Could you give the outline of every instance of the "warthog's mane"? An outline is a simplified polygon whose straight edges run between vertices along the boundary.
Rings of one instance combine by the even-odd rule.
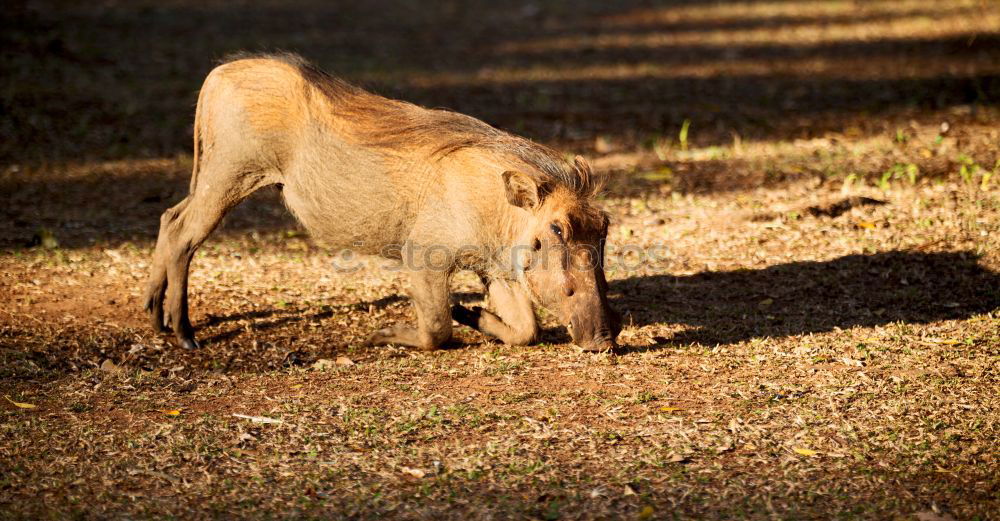
[[[556,151],[527,139],[503,131],[475,118],[446,109],[428,109],[411,103],[393,100],[371,93],[327,73],[295,53],[239,54],[227,56],[223,63],[243,59],[268,59],[280,61],[297,69],[306,82],[306,89],[312,87],[326,96],[337,115],[358,123],[353,131],[369,145],[378,147],[387,154],[416,149],[428,151],[428,159],[439,160],[461,150],[478,149],[490,152],[512,163],[520,163],[528,167],[520,171],[530,176],[543,188],[553,188],[552,183],[567,187],[585,199],[593,197],[604,185],[601,178],[570,164]]]

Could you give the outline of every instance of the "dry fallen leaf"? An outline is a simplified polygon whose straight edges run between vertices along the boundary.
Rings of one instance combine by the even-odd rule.
[[[675,463],[684,463],[690,460],[687,457],[676,453],[672,453],[670,457],[666,459],[668,462]]]
[[[281,424],[284,422],[282,420],[265,417],[257,416],[253,416],[238,414],[231,415],[238,418],[246,419],[251,421],[255,423],[274,424]]]
[[[648,520],[652,518],[655,512],[654,507],[647,505],[639,512],[638,518],[640,521],[644,521]]]
[[[121,368],[115,364],[112,360],[108,359],[102,362],[100,366],[100,370],[104,372],[111,373],[119,372]]]
[[[662,412],[672,412],[684,410],[682,408],[665,406],[658,409]]]
[[[844,357],[839,360],[846,365],[857,367],[864,367],[864,362],[846,357]]]
[[[9,396],[5,396],[5,397],[10,403],[19,408],[28,409],[34,408],[37,407],[33,404],[26,403],[13,401]]]
[[[872,230],[876,229],[876,223],[869,221],[864,221],[860,220],[855,223],[858,228]]]
[[[401,466],[400,470],[402,473],[418,479],[425,477],[426,473],[420,469],[403,466]]]
[[[338,356],[335,360],[325,359],[319,359],[312,364],[311,368],[315,370],[324,370],[333,368],[337,366],[350,366],[355,365],[355,362],[346,356]]]
[[[312,364],[311,369],[316,370],[325,370],[335,368],[338,364],[334,360],[326,359],[318,359]]]
[[[793,448],[794,452],[801,455],[810,457],[818,455],[818,452],[810,449],[802,448]]]
[[[177,416],[181,414],[181,409],[175,409],[171,410],[158,410],[164,414],[173,416]]]

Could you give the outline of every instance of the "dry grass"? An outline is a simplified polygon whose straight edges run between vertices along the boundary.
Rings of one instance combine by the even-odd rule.
[[[523,519],[802,518],[995,519],[1000,507],[1000,374],[1000,168],[995,47],[954,44],[962,13],[983,10],[969,30],[979,42],[996,42],[995,4],[987,2],[878,2],[856,11],[853,3],[801,1],[658,8],[541,5],[542,14],[475,5],[500,21],[478,22],[470,8],[440,6],[398,20],[399,4],[352,7],[361,21],[314,32],[332,17],[330,7],[306,5],[318,20],[270,5],[272,22],[209,2],[168,4],[146,33],[187,35],[191,50],[158,38],[151,56],[169,64],[198,64],[165,73],[72,21],[104,19],[108,35],[132,34],[140,26],[142,3],[21,15],[40,28],[4,67],[16,78],[52,78],[60,66],[81,73],[77,90],[11,82],[1,94],[8,111],[0,188],[7,197],[0,228],[0,373],[0,418],[0,515],[6,518],[230,518],[234,517]],[[239,36],[206,37],[194,27],[214,13],[216,27],[244,24],[269,44],[310,52],[418,101],[450,105],[589,157],[614,178],[604,204],[613,215],[611,299],[627,315],[620,353],[581,354],[547,315],[543,345],[527,348],[502,347],[464,328],[451,348],[428,354],[360,344],[374,327],[410,316],[400,281],[373,259],[355,274],[333,270],[336,253],[308,241],[269,192],[237,210],[197,256],[191,282],[193,318],[206,346],[183,352],[146,329],[139,299],[160,211],[183,195],[190,166],[185,130],[203,56],[240,43]],[[478,70],[549,68],[556,51],[591,67],[650,61],[641,44],[623,44],[624,55],[600,55],[609,50],[537,49],[539,62],[518,46],[601,38],[602,32],[683,33],[744,51],[763,52],[717,34],[745,34],[755,22],[779,30],[772,67],[761,53],[757,79],[749,80],[717,61],[715,79],[633,77],[503,81]],[[815,60],[858,59],[812,47],[818,26],[846,39],[851,25],[924,42],[918,48],[869,42],[884,59],[852,64],[870,79],[785,77],[782,54],[801,44]],[[350,58],[322,47],[325,41],[348,41],[360,29],[416,64],[409,72],[367,47]],[[157,87],[126,75],[137,83],[100,90],[98,80],[117,71],[165,74]],[[399,37],[468,20],[448,44]],[[509,23],[504,42],[467,47],[479,27]],[[628,246],[668,248],[663,260],[624,268],[635,255]],[[86,121],[67,135],[49,132],[75,122],[53,96],[61,93]],[[475,279],[461,273],[454,282],[457,299],[479,300]],[[436,63],[421,62],[424,45],[441,45]],[[912,21],[922,15],[947,21],[924,29]],[[58,37],[76,62],[47,46]],[[121,62],[86,65],[101,53]],[[256,423],[233,414],[271,418],[281,423]],[[298,32],[278,28],[278,21],[303,24]],[[684,118],[693,121],[685,140],[678,133]],[[712,52],[683,46],[692,59]],[[869,91],[874,102],[851,101]]]

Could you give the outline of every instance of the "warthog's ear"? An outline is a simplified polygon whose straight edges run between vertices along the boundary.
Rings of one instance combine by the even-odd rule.
[[[506,197],[510,204],[528,210],[533,210],[539,205],[540,199],[539,188],[535,181],[528,176],[522,173],[514,171],[505,171],[502,176],[506,192]]]

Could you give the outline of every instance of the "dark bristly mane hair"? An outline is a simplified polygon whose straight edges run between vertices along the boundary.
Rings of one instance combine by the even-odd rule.
[[[472,148],[485,149],[527,167],[522,171],[544,187],[555,183],[567,187],[585,199],[592,197],[602,188],[602,179],[567,162],[558,152],[524,138],[507,133],[473,117],[443,109],[428,109],[406,102],[388,99],[369,92],[328,74],[296,54],[283,52],[266,54],[238,53],[225,57],[222,64],[243,59],[268,59],[280,61],[297,69],[304,79],[307,89],[312,88],[326,96],[332,108],[338,116],[366,122],[358,126],[359,138],[389,154],[404,148],[420,148],[428,151],[429,159],[439,160],[461,150]]]

